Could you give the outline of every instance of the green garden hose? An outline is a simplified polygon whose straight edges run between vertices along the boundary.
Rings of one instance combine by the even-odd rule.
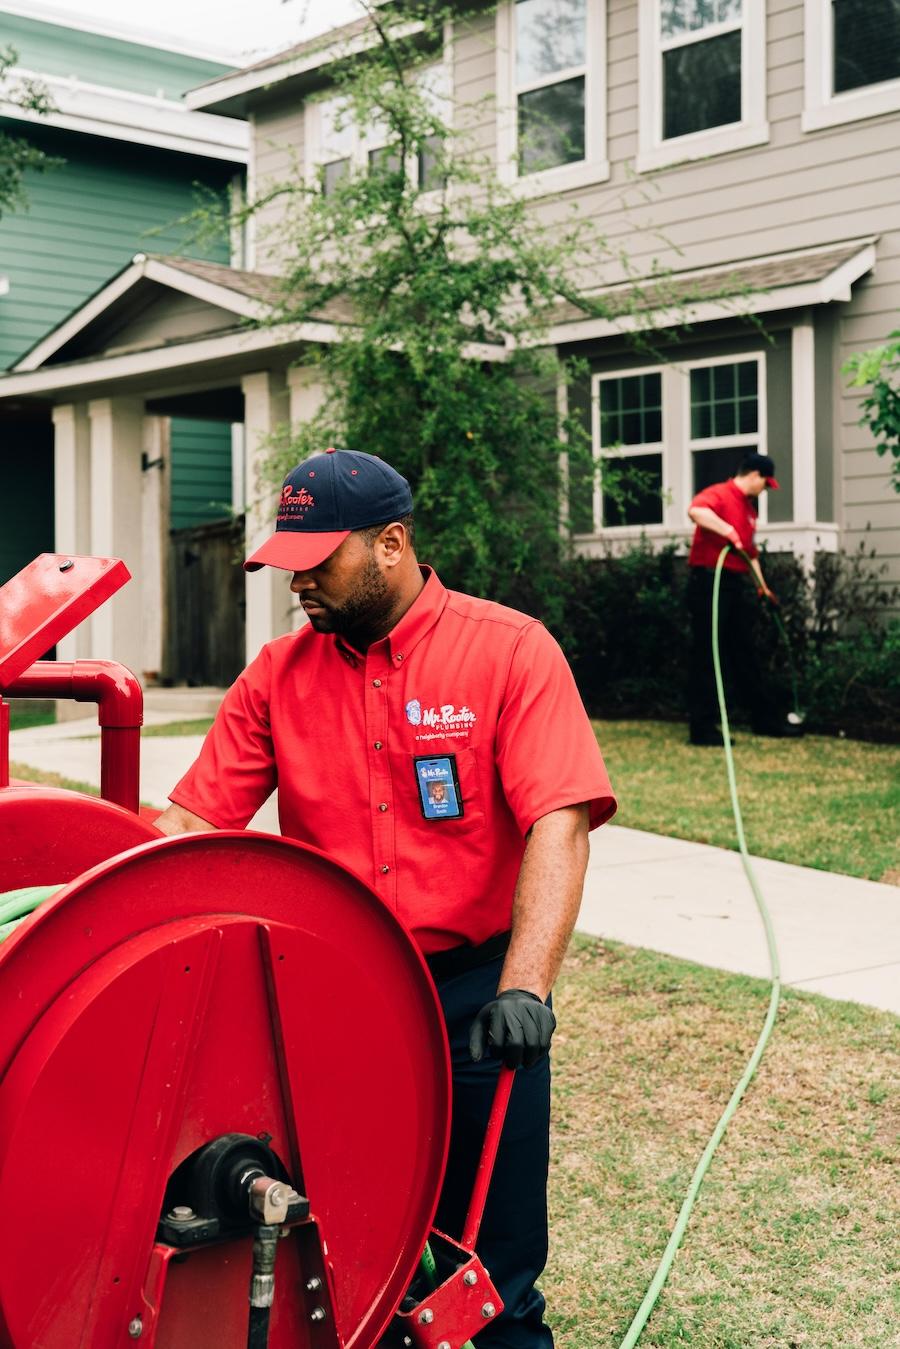
[[[0,894],[0,943],[4,940],[38,905],[51,897],[62,887],[57,885],[27,887]]]
[[[781,994],[780,966],[772,922],[749,858],[737,791],[718,641],[721,574],[730,544],[720,551],[715,570],[712,603],[712,651],[731,802],[742,863],[764,926],[770,964],[771,986],[769,1005],[764,1025],[748,1063],[698,1162],[669,1240],[646,1294],[619,1348],[632,1349],[637,1343],[667,1278],[682,1240],[696,1199],[717,1147],[755,1073],[774,1026]]]

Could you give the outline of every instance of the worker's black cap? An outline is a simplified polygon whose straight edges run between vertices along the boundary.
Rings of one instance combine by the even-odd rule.
[[[779,489],[779,482],[774,478],[775,466],[774,461],[770,456],[757,453],[749,453],[742,459],[739,472],[743,474],[758,471],[765,479],[768,487],[777,490]]]

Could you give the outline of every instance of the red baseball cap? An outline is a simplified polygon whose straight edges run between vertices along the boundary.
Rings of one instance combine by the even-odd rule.
[[[255,571],[266,565],[290,571],[307,571],[323,563],[354,530],[391,522],[411,513],[413,506],[411,490],[407,481],[389,465],[378,457],[360,452],[329,449],[297,465],[285,478],[277,513],[275,531],[244,563],[244,570]]]

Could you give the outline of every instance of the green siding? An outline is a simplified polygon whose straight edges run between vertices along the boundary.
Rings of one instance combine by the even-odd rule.
[[[174,417],[171,422],[172,473],[171,482],[171,529],[181,529],[228,517],[231,505],[231,432],[229,423]]]
[[[29,210],[0,219],[0,272],[9,277],[10,293],[0,298],[0,369],[9,367],[128,263],[136,252],[180,253],[228,262],[227,243],[201,250],[187,241],[187,228],[174,223],[193,208],[196,183],[224,193],[234,171],[230,166],[155,149],[44,128],[29,131],[35,141],[65,162],[60,168],[28,178]],[[174,423],[172,437],[172,511],[179,524],[193,524],[227,514],[227,509],[210,510],[209,502],[230,502],[230,431],[226,424],[209,424],[198,459],[196,423]],[[16,556],[49,547],[45,529],[28,521],[16,525]],[[11,529],[5,492],[0,502],[0,535]],[[22,125],[0,122],[0,127],[21,135]],[[0,437],[0,454],[5,459],[8,447],[5,431]]]
[[[228,249],[224,240],[218,248],[200,250],[186,242],[187,229],[174,223],[193,208],[195,182],[225,192],[233,172],[231,167],[157,149],[87,137],[74,133],[41,129],[32,133],[32,139],[48,152],[65,160],[61,167],[28,178],[29,210],[0,218],[0,271],[9,278],[10,292],[0,300],[0,365],[5,369],[128,263],[136,252],[181,253],[228,262]],[[0,129],[19,133],[22,127],[0,121]]]
[[[85,82],[150,95],[177,99],[187,90],[234,68],[228,65],[164,50],[150,46],[0,12],[0,46],[13,46],[18,53],[20,67],[43,74],[67,77],[73,76]]]

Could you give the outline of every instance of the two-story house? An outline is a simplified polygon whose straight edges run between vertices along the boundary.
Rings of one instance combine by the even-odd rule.
[[[900,580],[900,509],[884,462],[859,424],[858,395],[849,393],[840,366],[849,354],[885,339],[900,309],[900,20],[895,6],[853,0],[502,0],[449,32],[431,73],[502,179],[539,215],[574,200],[641,276],[661,260],[691,301],[656,313],[654,355],[639,354],[620,324],[561,309],[548,339],[586,359],[590,380],[573,394],[592,428],[594,455],[633,459],[651,488],[620,509],[595,486],[573,487],[572,519],[579,547],[588,553],[645,535],[658,540],[687,536],[686,506],[696,488],[730,473],[744,450],[772,453],[783,489],[764,502],[760,533],[768,546],[805,555],[868,538]],[[110,409],[109,463],[125,482],[135,471],[143,431],[135,410],[200,404],[226,421],[242,414],[248,483],[254,480],[258,448],[277,424],[309,416],[320,394],[305,352],[337,335],[334,322],[311,321],[301,328],[248,327],[244,320],[267,314],[277,256],[249,239],[241,268],[141,257],[50,333],[0,383],[0,398],[55,405],[57,477],[95,434],[82,411],[101,395]],[[350,44],[368,41],[363,20],[240,71],[219,76],[186,96],[195,112],[249,120],[252,137],[250,180],[258,191],[296,171],[324,170],[324,190],[341,173],[364,170],[371,147],[335,122],[328,67]],[[247,655],[291,623],[282,577],[251,576],[247,592]],[[115,537],[128,557],[140,535],[141,519],[122,490]],[[604,254],[586,289],[629,284]],[[249,503],[248,544],[271,527],[267,511]],[[76,547],[79,525],[58,514],[58,547]],[[135,636],[118,617],[109,635],[124,659]],[[538,164],[527,131],[540,126]]]

